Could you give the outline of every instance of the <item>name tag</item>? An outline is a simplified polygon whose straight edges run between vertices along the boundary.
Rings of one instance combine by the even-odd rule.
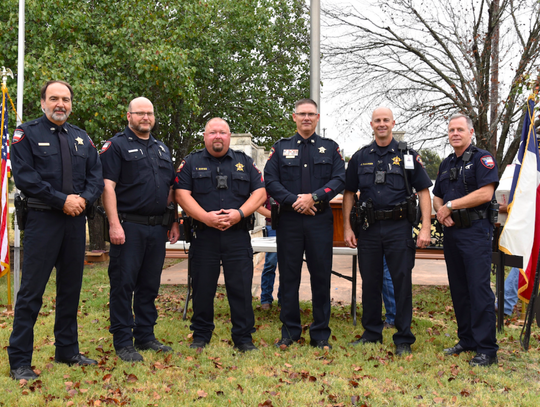
[[[50,146],[50,143],[38,143],[38,146]]]
[[[414,168],[414,163],[413,156],[409,154],[406,154],[404,157],[405,169],[409,170],[413,170]]]
[[[128,150],[129,153],[131,153],[139,151],[139,149],[131,149],[133,150]]]
[[[287,158],[296,158],[294,157],[298,156],[298,149],[287,149],[283,150],[283,155]]]

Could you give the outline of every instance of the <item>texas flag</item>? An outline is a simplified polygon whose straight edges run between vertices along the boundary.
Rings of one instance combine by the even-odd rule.
[[[534,126],[534,98],[532,94],[527,101],[527,110],[524,121],[520,145],[510,193],[508,208],[508,217],[499,241],[499,249],[507,254],[523,256],[523,269],[520,269],[518,296],[521,300],[528,303],[532,293],[537,265],[540,246],[540,167],[539,148]]]

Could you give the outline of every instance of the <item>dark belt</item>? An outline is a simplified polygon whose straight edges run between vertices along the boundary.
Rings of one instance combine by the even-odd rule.
[[[328,202],[324,201],[319,201],[314,204],[314,206],[317,210],[316,214],[318,214],[323,213],[328,206],[329,206]],[[280,211],[291,212],[298,212],[290,205],[285,204],[280,206]]]
[[[38,199],[30,197],[28,197],[27,200],[27,207],[31,209],[42,211],[49,211],[53,209],[51,206],[47,205]]]
[[[468,210],[469,214],[469,217],[471,221],[476,220],[484,219],[488,217],[487,210],[477,211],[470,209]]]
[[[378,211],[374,211],[375,216],[375,220],[399,220],[403,219],[407,217],[407,212],[404,210],[397,212],[393,210],[376,210]]]
[[[121,221],[125,221],[138,224],[154,226],[158,225],[162,225],[163,215],[155,216],[146,216],[133,214],[119,213],[119,218]]]

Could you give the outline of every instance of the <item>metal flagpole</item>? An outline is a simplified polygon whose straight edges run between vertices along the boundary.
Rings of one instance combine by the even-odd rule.
[[[310,31],[311,44],[310,49],[310,98],[316,102],[319,107],[319,114],[321,110],[320,101],[320,0],[311,0],[310,15],[311,28]],[[320,134],[320,120],[316,129],[317,134]]]
[[[24,67],[25,45],[25,0],[19,0],[19,27],[18,50],[17,88],[17,127],[21,124],[23,116],[23,105],[24,83]],[[13,303],[16,304],[17,296],[20,286],[20,232],[15,216],[14,229],[14,298]]]

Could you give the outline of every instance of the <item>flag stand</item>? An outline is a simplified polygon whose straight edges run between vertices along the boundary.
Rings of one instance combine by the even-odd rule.
[[[540,275],[539,271],[540,263],[540,251],[539,254],[535,274],[535,278],[533,288],[529,302],[527,307],[527,311],[524,319],[524,323],[520,337],[520,342],[523,348],[526,352],[529,348],[529,344],[531,331],[531,327],[533,319],[535,314],[537,315],[537,322],[538,320],[538,314],[534,313],[535,308],[534,304],[538,297],[538,292],[540,281]]]

